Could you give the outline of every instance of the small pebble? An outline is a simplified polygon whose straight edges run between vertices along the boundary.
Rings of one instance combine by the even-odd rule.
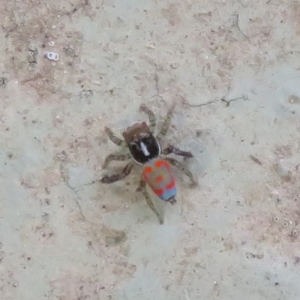
[[[47,52],[46,54],[46,58],[52,61],[58,61],[59,59],[59,54],[55,52]]]

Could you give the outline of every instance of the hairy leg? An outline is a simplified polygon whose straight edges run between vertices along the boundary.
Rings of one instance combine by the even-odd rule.
[[[105,128],[105,132],[108,136],[111,141],[115,144],[121,147],[127,147],[127,146],[124,140],[121,139],[116,136],[115,135],[110,128],[106,127]]]
[[[158,212],[155,207],[151,199],[149,194],[146,189],[146,182],[143,180],[141,180],[138,190],[138,191],[142,192],[142,193],[146,200],[148,206],[157,217],[161,225],[164,221],[163,219]]]
[[[131,158],[131,154],[111,154],[107,156],[102,166],[102,168],[106,168],[111,161],[122,161],[129,160]]]
[[[183,151],[171,145],[168,146],[168,147],[163,150],[162,154],[167,155],[172,153],[176,155],[185,157],[186,158],[190,158],[194,157],[192,153],[188,151]]]
[[[160,141],[166,134],[169,128],[170,124],[173,114],[175,108],[175,104],[174,103],[168,112],[166,117],[164,121],[161,129],[158,135],[157,134],[157,139]]]
[[[188,170],[187,170],[183,164],[175,159],[167,157],[166,160],[171,164],[176,167],[181,171],[187,176],[188,176],[192,183],[192,185],[193,187],[198,185],[197,181],[194,178],[192,173]]]
[[[150,125],[149,128],[152,133],[154,133],[156,125],[156,119],[155,115],[152,110],[151,110],[144,104],[143,103],[140,107],[140,110],[147,114],[149,118]]]
[[[100,180],[102,183],[109,184],[113,183],[117,181],[119,181],[123,179],[129,175],[134,166],[134,164],[132,163],[130,163],[125,166],[125,167],[120,173],[112,175],[106,175]]]

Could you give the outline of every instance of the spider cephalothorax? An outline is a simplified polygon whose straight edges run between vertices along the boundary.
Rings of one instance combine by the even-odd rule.
[[[166,155],[173,153],[188,158],[194,157],[191,152],[183,151],[170,145],[162,151],[161,149],[160,142],[165,135],[169,127],[172,115],[174,110],[174,106],[170,109],[164,122],[161,130],[155,138],[154,134],[156,119],[154,114],[147,106],[142,105],[140,109],[149,116],[150,125],[149,126],[144,122],[134,124],[126,129],[123,133],[124,140],[117,138],[107,126],[105,130],[111,141],[120,146],[128,148],[130,153],[123,155],[110,154],[105,160],[103,167],[105,167],[113,160],[124,161],[132,158],[136,164],[143,165],[142,176],[138,190],[142,192],[150,208],[157,216],[160,222],[163,223],[163,219],[159,214],[154,205],[146,189],[146,183],[159,198],[172,204],[177,203],[175,198],[177,191],[175,181],[170,164],[176,166],[188,176],[191,180],[193,185],[197,184],[193,177],[192,173],[186,169],[181,163],[174,159],[169,157],[161,158],[161,154]],[[101,180],[102,183],[112,183],[120,180],[129,175],[134,166],[134,162],[129,162],[119,174],[104,176]]]
[[[144,164],[153,159],[157,157],[161,154],[161,148],[159,143],[153,135],[150,130],[148,126],[145,122],[140,123],[136,123],[128,128],[123,132],[123,136],[131,154],[133,159],[139,164]]]

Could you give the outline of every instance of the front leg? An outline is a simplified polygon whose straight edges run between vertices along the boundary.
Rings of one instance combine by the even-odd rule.
[[[171,154],[172,153],[176,155],[185,157],[186,158],[190,158],[194,157],[192,153],[188,151],[183,151],[171,145],[168,146],[168,147],[164,149],[162,153],[165,155]]]
[[[123,140],[122,140],[115,135],[110,128],[106,127],[105,128],[105,132],[108,136],[111,141],[115,144],[119,146],[124,148],[127,147],[126,142]]]
[[[134,166],[134,164],[132,163],[130,163],[125,166],[125,167],[122,171],[122,172],[117,174],[111,175],[106,175],[100,180],[102,183],[109,184],[113,183],[117,181],[119,181],[123,179],[129,175]]]
[[[154,133],[156,125],[156,119],[155,115],[152,110],[151,110],[144,104],[143,103],[140,107],[140,110],[144,112],[148,115],[150,124],[149,128],[152,134],[153,133]]]
[[[162,127],[160,131],[157,136],[159,143],[166,134],[169,128],[174,111],[175,107],[175,104],[173,104],[169,110],[165,119],[162,125]]]

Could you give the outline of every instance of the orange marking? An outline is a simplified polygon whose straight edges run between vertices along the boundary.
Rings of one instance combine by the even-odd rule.
[[[145,166],[143,172],[145,175],[152,172],[153,170],[151,166]]]
[[[159,168],[160,167],[164,166],[168,168],[169,166],[167,162],[163,160],[158,160],[155,162],[155,166]]]
[[[173,181],[165,187],[168,189],[173,189],[175,186],[175,182]]]
[[[159,196],[163,194],[164,192],[164,190],[162,189],[155,189],[157,190],[153,190],[155,194]]]
[[[162,182],[164,179],[165,178],[161,175],[155,178],[156,183],[157,182]]]

